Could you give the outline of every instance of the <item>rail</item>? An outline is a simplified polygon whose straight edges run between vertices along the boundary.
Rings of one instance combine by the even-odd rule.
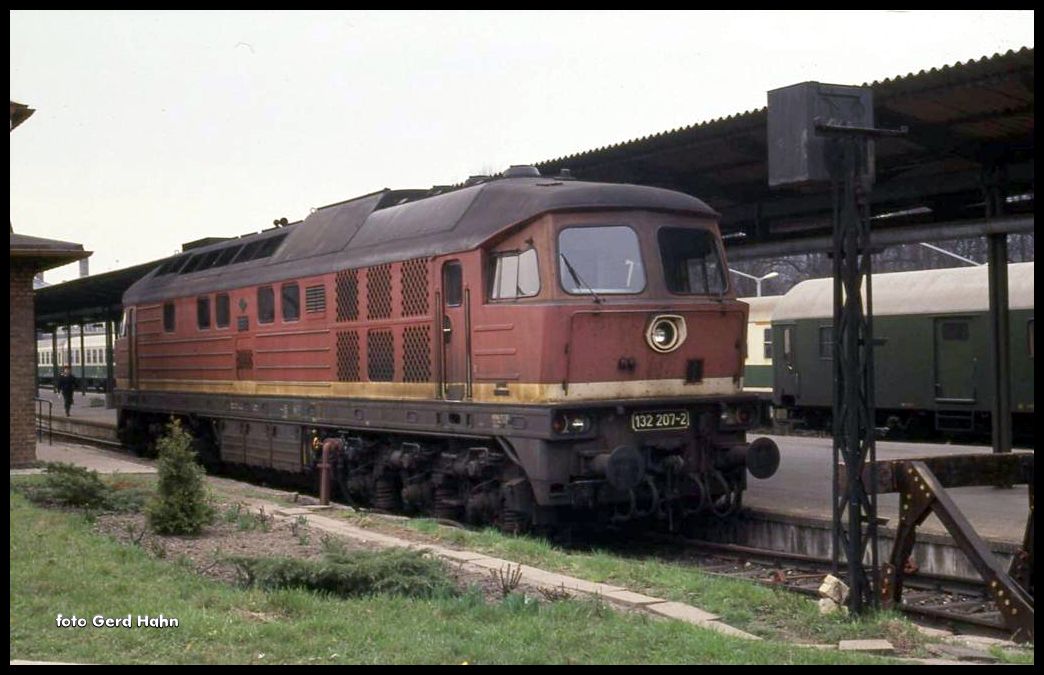
[[[53,445],[53,425],[52,421],[53,411],[53,403],[47,399],[39,398],[33,398],[37,405],[36,419],[37,421],[37,435],[38,441],[42,441],[43,435],[44,420],[42,411],[44,402],[48,405],[47,421],[48,443]]]

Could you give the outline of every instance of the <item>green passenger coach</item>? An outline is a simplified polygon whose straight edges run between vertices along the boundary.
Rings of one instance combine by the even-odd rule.
[[[874,338],[882,341],[875,351],[877,425],[912,433],[979,434],[989,432],[993,395],[989,343],[987,267],[982,266],[873,275],[873,310]],[[832,407],[833,351],[833,280],[817,279],[799,283],[778,302],[772,320],[774,397],[777,418],[800,419],[813,427],[828,427]],[[1034,407],[1033,387],[1034,339],[1033,302],[1033,262],[1009,264],[1009,284],[1011,384],[1013,421],[1016,437],[1031,432]]]

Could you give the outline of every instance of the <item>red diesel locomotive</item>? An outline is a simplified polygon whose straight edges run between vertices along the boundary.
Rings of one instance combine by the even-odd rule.
[[[766,479],[778,468],[779,452],[770,439],[745,440],[755,405],[742,391],[747,309],[730,286],[715,212],[696,197],[656,188],[542,177],[533,167],[514,167],[503,176],[441,193],[387,190],[316,210],[305,220],[173,256],[126,291],[121,335],[116,344],[118,417],[122,437],[134,446],[149,442],[172,414],[184,419],[204,450],[223,462],[297,473],[314,472],[320,447],[326,443],[342,493],[352,503],[498,525],[509,531],[570,520],[620,521],[651,516],[675,522],[700,512],[728,515],[738,507],[747,472]]]

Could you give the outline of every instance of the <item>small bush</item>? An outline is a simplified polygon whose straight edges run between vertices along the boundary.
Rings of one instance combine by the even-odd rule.
[[[158,495],[148,506],[146,511],[150,527],[158,534],[197,534],[214,519],[215,513],[206,496],[203,468],[197,464],[192,446],[192,437],[182,428],[179,420],[173,419],[168,425],[168,433],[158,440]]]
[[[148,491],[142,488],[132,487],[125,489],[115,489],[103,482],[96,471],[73,465],[60,463],[47,463],[42,485],[28,485],[21,489],[30,501],[47,506],[82,508],[86,510],[136,512],[141,510],[147,498]]]
[[[441,561],[425,557],[417,551],[394,549],[385,551],[342,553],[327,552],[320,561],[288,558],[258,558],[230,557],[245,584],[268,590],[290,588],[299,588],[328,593],[341,597],[351,597],[386,594],[420,598],[444,597],[458,594]]]

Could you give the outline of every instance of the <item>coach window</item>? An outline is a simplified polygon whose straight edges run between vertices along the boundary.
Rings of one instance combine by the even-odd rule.
[[[210,301],[209,297],[197,297],[197,322],[199,330],[209,329],[211,320],[210,313]]]
[[[283,322],[296,321],[299,319],[300,311],[300,304],[299,287],[296,282],[291,284],[286,284],[281,287],[282,317]]]
[[[768,360],[772,358],[772,343],[771,328],[765,328],[763,334],[763,339],[764,359]]]
[[[819,355],[821,359],[832,359],[833,345],[833,326],[821,326],[819,329]]]
[[[175,306],[173,302],[168,302],[163,304],[163,326],[165,332],[173,332],[175,329]]]
[[[270,323],[274,322],[275,312],[274,289],[270,286],[258,288],[258,323]]]
[[[218,328],[228,328],[230,319],[230,310],[229,295],[224,293],[218,293],[215,299],[215,326]]]
[[[494,258],[491,271],[492,275],[491,284],[491,299],[510,299],[536,296],[540,290],[540,283],[537,256],[535,249],[530,249],[523,252],[499,255]]]
[[[787,326],[783,328],[783,354],[784,362],[788,370],[793,371],[795,368],[793,347],[792,340],[792,326]]]

